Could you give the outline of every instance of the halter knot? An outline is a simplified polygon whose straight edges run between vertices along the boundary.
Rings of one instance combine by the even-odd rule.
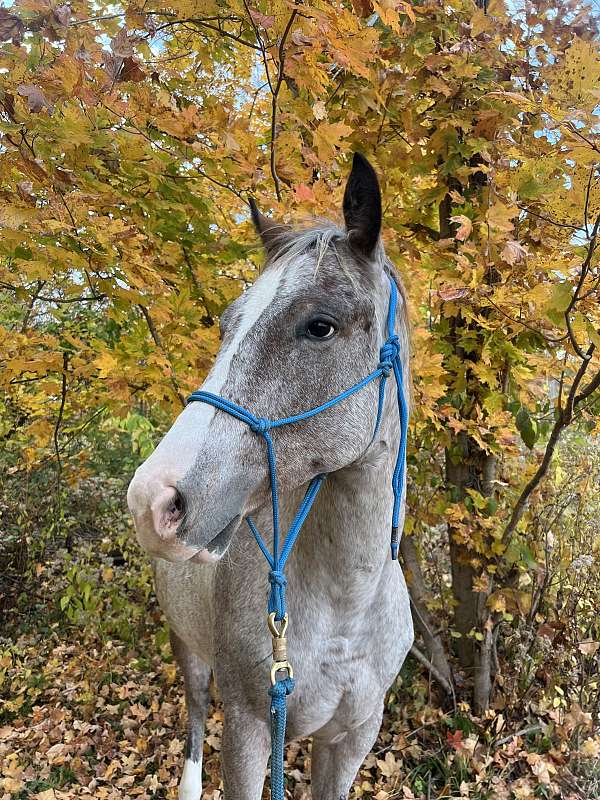
[[[284,590],[287,585],[287,579],[281,571],[277,570],[271,570],[268,577],[272,587],[277,587]]]
[[[393,363],[399,357],[400,348],[398,336],[394,335],[389,337],[380,349],[380,361],[378,367],[386,378],[389,376],[393,368]]]
[[[263,434],[267,432],[271,427],[271,422],[264,418],[256,418],[256,420],[248,422],[249,427],[254,433]]]
[[[286,612],[286,604],[285,591],[287,584],[287,580],[283,572],[277,569],[273,569],[269,571],[268,577],[271,588],[269,596],[268,609],[270,613],[275,613],[277,621],[281,621],[284,617]]]

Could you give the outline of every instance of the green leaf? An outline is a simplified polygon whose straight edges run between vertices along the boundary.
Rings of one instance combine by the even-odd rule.
[[[572,286],[570,282],[563,282],[553,286],[551,297],[547,304],[546,309],[546,313],[564,313],[570,304],[572,297]]]
[[[537,423],[530,417],[528,410],[524,407],[522,405],[516,415],[516,425],[523,441],[527,446],[528,448],[532,449],[538,437],[538,432]]]

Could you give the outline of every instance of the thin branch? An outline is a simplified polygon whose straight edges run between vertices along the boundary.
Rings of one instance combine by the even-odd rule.
[[[265,70],[266,79],[270,89],[273,93],[273,86],[269,69],[267,52],[263,41],[257,26],[252,16],[251,11],[248,5],[247,0],[243,0],[243,4],[254,32],[262,58],[263,63]]]
[[[502,537],[502,541],[506,548],[527,507],[530,497],[545,476],[549,467],[557,445],[563,430],[572,422],[574,410],[581,401],[587,397],[600,386],[600,370],[582,391],[578,394],[578,389],[590,363],[596,346],[592,343],[587,350],[586,357],[582,362],[576,375],[568,395],[564,409],[560,412],[551,432],[542,461],[533,476],[521,492]]]
[[[594,164],[590,169],[590,172],[586,189],[585,201],[584,210],[584,226],[587,234],[589,223],[589,219],[588,215],[589,211],[589,204],[592,182],[594,175],[596,167]]]
[[[552,225],[557,227],[571,229],[571,230],[580,231],[581,227],[576,225],[565,223],[561,223],[557,221],[536,212],[532,211],[529,207],[521,205],[517,203],[517,207],[521,210],[535,217],[547,222]]]
[[[573,295],[565,312],[565,320],[570,341],[574,349],[581,359],[588,358],[577,342],[571,323],[570,314],[578,300],[590,268],[596,245],[600,224],[600,214],[595,222],[589,242],[587,255],[582,264],[579,279]],[[587,218],[587,208],[588,198],[586,195],[586,220]],[[588,183],[588,195],[590,186]]]
[[[574,412],[578,405],[600,387],[600,370],[595,374],[584,388],[579,392],[579,388],[586,374],[596,348],[592,341],[585,353],[581,353],[581,363],[573,381],[566,399],[564,408],[558,408],[558,415],[552,430],[541,462],[535,473],[523,489],[516,503],[502,536],[502,543],[507,547],[516,528],[524,514],[532,494],[546,475],[560,437],[564,429],[570,425],[573,420]],[[588,245],[588,251],[583,263],[578,285],[567,310],[567,315],[573,307],[581,290],[595,250],[600,227],[600,215],[596,220],[590,241]]]
[[[124,12],[120,13],[112,14],[89,18],[82,20],[75,20],[69,22],[69,28],[72,28],[95,22],[106,21],[121,18],[125,16]]]
[[[30,299],[24,316],[21,324],[20,333],[24,334],[28,327],[35,303],[39,297],[39,294],[43,288],[47,281],[43,280],[38,280],[36,289]],[[14,291],[16,291],[15,287]]]
[[[494,747],[495,749],[499,747],[512,741],[515,737],[541,732],[542,726],[538,724],[528,726],[510,734],[495,742]]]
[[[280,179],[277,173],[276,164],[276,147],[277,125],[277,106],[279,93],[284,79],[285,55],[285,43],[293,23],[298,13],[295,8],[291,14],[280,41],[278,52],[278,71],[276,84],[272,92],[271,136],[270,147],[270,167],[273,180],[278,201],[281,201]]]
[[[46,302],[57,304],[82,303],[98,301],[108,298],[106,294],[98,294],[100,295],[74,297],[68,298],[56,298],[39,295],[37,299]]]
[[[149,331],[156,346],[163,354],[169,364],[170,380],[172,387],[182,406],[185,407],[185,399],[179,388],[169,354],[163,344],[148,309],[144,306],[140,304],[138,306],[148,326]]]
[[[401,540],[400,548],[403,566],[409,590],[412,614],[415,627],[421,634],[429,658],[437,672],[442,675],[447,684],[452,690],[448,693],[453,694],[452,687],[452,673],[440,635],[434,630],[434,626],[426,606],[426,595],[427,591],[413,537],[404,535]]]
[[[543,338],[548,344],[557,345],[565,341],[568,337],[568,334],[558,338],[550,337],[539,329],[524,321],[511,316],[492,300],[490,296],[486,296],[485,299],[488,302],[507,319],[516,324],[534,332]]]
[[[576,396],[573,404],[576,409],[581,402],[587,398],[600,387],[600,369],[597,374],[590,381],[586,387]]]
[[[106,411],[106,406],[101,406],[86,420],[70,432],[70,434],[63,444],[60,449],[64,451],[66,447],[94,421],[94,419]]]
[[[446,692],[448,695],[453,695],[453,688],[442,674],[427,658],[414,644],[409,652],[425,667],[438,682]]]
[[[572,326],[569,313],[565,311],[565,321],[567,329],[569,339],[573,348],[577,354],[580,358],[585,359],[590,358],[581,348],[578,343],[574,332]]]
[[[55,511],[55,524],[57,532],[60,533],[60,520],[62,508],[61,490],[62,474],[62,462],[60,452],[59,438],[60,428],[63,417],[67,394],[67,375],[69,355],[67,351],[63,351],[63,362],[61,380],[61,397],[59,409],[53,432],[53,440],[56,463],[56,482]]]
[[[241,37],[231,33],[219,26],[213,25],[200,18],[189,18],[185,19],[178,19],[165,23],[156,29],[156,34],[165,29],[179,25],[192,24],[204,27],[247,47],[260,51],[260,47]]]
[[[200,167],[194,165],[194,168],[199,175],[215,185],[227,190],[232,193],[246,204],[246,201],[242,193],[230,185],[225,183],[221,182],[213,177],[204,172]]]

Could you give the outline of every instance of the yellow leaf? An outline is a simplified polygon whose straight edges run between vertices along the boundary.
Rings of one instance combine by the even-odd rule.
[[[497,230],[505,232],[512,232],[513,228],[513,224],[512,220],[518,215],[519,211],[518,207],[509,207],[500,202],[496,202],[487,212],[486,219],[491,228]]]
[[[105,352],[95,359],[94,364],[99,371],[101,377],[103,378],[112,376],[118,368],[119,364],[115,356],[110,353],[105,351]]]
[[[551,93],[564,103],[570,106],[576,106],[586,105],[594,107],[598,104],[593,92],[597,89],[600,82],[600,56],[597,45],[594,41],[588,41],[575,37],[571,45],[565,52],[563,63],[558,65],[554,72],[551,84]]]
[[[326,118],[327,114],[326,107],[324,101],[321,100],[314,103],[312,107],[314,117],[318,120],[322,120]]]
[[[317,129],[313,133],[313,140],[319,159],[323,162],[327,163],[334,157],[336,148],[340,147],[342,139],[348,136],[353,132],[352,128],[344,123],[340,122],[335,123],[321,122]]]
[[[506,603],[506,599],[501,591],[497,591],[492,594],[488,599],[487,604],[489,608],[493,611],[497,613],[505,613],[507,609]]]

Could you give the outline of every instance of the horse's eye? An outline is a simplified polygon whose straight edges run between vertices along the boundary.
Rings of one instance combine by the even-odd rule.
[[[307,336],[312,339],[317,339],[322,340],[331,338],[336,333],[336,327],[329,320],[318,318],[309,321],[306,330]]]

